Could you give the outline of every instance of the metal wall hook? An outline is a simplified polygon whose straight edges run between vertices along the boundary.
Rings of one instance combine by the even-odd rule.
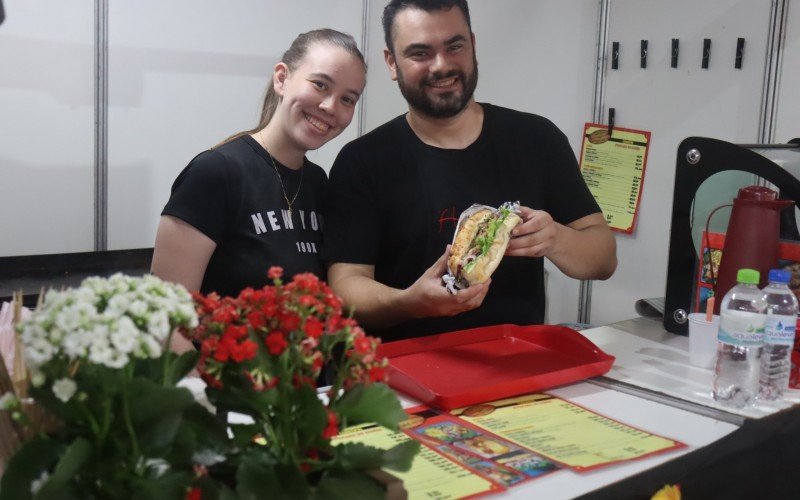
[[[647,66],[648,40],[641,40],[640,45],[640,68],[645,69]]]
[[[744,52],[745,39],[741,37],[737,39],[736,53],[735,60],[735,69],[741,69],[742,67],[743,54]]]
[[[608,128],[608,132],[609,140],[612,136],[615,122],[615,108],[611,107],[613,108],[609,108]]]
[[[679,39],[673,37],[671,44],[671,68],[678,68],[679,46]]]

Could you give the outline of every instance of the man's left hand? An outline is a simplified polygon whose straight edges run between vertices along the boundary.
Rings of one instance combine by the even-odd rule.
[[[519,210],[519,214],[523,221],[512,232],[512,237],[507,248],[506,255],[515,256],[542,257],[548,255],[554,248],[557,231],[557,226],[550,214],[543,211],[521,206]]]

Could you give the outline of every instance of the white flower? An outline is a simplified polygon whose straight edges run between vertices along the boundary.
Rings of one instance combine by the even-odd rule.
[[[156,358],[162,355],[162,347],[160,343],[151,337],[147,336],[140,337],[140,345],[137,351],[137,355],[140,357],[147,357]]]
[[[138,336],[138,332],[131,334],[131,332],[126,329],[117,329],[112,332],[110,337],[112,345],[118,349],[122,353],[127,354],[134,350],[136,346]]]
[[[35,495],[49,479],[49,474],[47,471],[43,471],[39,478],[32,481],[30,487],[31,495]]]
[[[106,367],[117,369],[122,368],[129,363],[130,359],[128,355],[120,352],[108,349],[109,355],[104,363]]]
[[[171,330],[169,318],[167,312],[163,310],[159,310],[152,313],[148,319],[148,323],[147,328],[149,333],[159,340],[165,340],[169,334],[170,330]]]
[[[68,378],[63,378],[58,380],[53,384],[52,388],[53,392],[58,399],[65,403],[69,401],[75,393],[77,389],[77,385],[72,379]]]
[[[31,384],[35,387],[40,387],[44,384],[46,380],[46,376],[40,371],[31,371]]]
[[[43,339],[33,339],[26,347],[24,351],[24,356],[26,361],[29,366],[35,368],[51,360],[55,351],[54,347],[47,341]]]
[[[72,361],[83,360],[113,368],[122,368],[133,358],[158,357],[164,352],[162,344],[172,330],[180,326],[197,327],[198,321],[191,295],[182,286],[164,282],[155,276],[132,277],[116,274],[108,278],[92,277],[85,279],[79,288],[62,291],[48,291],[43,306],[18,325],[26,359],[34,370],[54,360],[58,361],[57,367],[69,366]]]
[[[143,317],[147,314],[148,310],[148,306],[146,302],[142,300],[134,300],[128,307],[129,313],[135,317]]]
[[[7,392],[0,397],[0,410],[10,411],[15,408],[18,404],[18,400],[15,395],[11,392]]]

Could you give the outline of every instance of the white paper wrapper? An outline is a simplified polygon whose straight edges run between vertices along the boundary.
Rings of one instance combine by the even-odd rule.
[[[454,244],[456,236],[462,225],[470,216],[481,210],[487,209],[498,213],[503,207],[519,215],[519,210],[520,204],[518,200],[516,202],[505,202],[500,207],[496,208],[485,205],[477,204],[473,204],[462,212],[458,221],[451,244]],[[459,289],[468,288],[462,283],[457,282],[454,270],[450,268],[448,258],[448,272],[442,276],[443,283],[449,292],[455,295]]]

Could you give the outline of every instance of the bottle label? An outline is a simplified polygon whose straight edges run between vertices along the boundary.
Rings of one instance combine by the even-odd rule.
[[[764,333],[764,341],[767,343],[791,346],[794,342],[796,323],[796,317],[791,315],[768,315],[766,319]]]
[[[764,331],[766,315],[747,311],[725,310],[721,315],[718,333],[718,340],[725,343],[735,345],[748,347],[753,346],[759,346],[763,344]]]

